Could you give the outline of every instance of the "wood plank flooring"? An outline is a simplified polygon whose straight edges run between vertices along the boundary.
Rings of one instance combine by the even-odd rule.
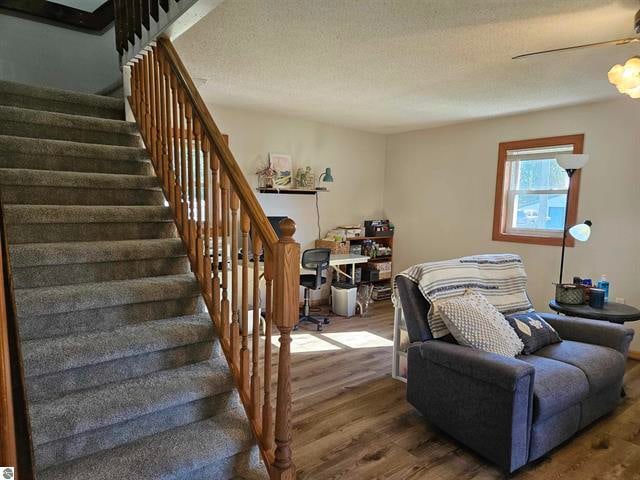
[[[369,317],[346,319],[337,317],[320,333],[311,326],[295,331],[292,375],[294,459],[301,479],[388,479],[479,480],[508,478],[492,465],[430,425],[405,401],[405,384],[391,378],[393,312],[391,304],[376,303]],[[560,479],[564,480],[627,479],[640,480],[640,362],[630,360],[627,366],[626,383],[627,397],[614,413],[600,420],[546,457],[509,477],[520,480]]]

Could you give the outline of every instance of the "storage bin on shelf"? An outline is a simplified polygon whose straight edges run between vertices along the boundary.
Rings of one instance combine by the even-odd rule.
[[[390,279],[392,270],[392,261],[380,261],[378,262],[368,262],[367,266],[371,270],[379,271],[378,276],[378,280]]]
[[[330,249],[332,254],[349,254],[350,249],[350,245],[349,241],[345,241],[341,242],[330,240],[315,240],[315,248],[326,248]]]

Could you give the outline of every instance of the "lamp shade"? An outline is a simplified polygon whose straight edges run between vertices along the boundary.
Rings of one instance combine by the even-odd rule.
[[[589,154],[560,154],[556,156],[557,163],[564,169],[567,170],[571,170],[580,169],[585,166],[589,159]]]
[[[585,222],[575,225],[569,228],[568,233],[576,240],[584,242],[588,240],[590,236],[592,223],[590,220],[586,220]]]
[[[334,180],[334,178],[332,176],[331,167],[327,167],[324,172],[320,175],[320,179],[324,182],[333,182]]]

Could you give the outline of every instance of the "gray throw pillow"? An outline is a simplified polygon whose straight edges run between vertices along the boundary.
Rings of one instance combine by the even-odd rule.
[[[503,316],[483,295],[468,290],[464,295],[453,298],[438,304],[441,316],[448,329],[459,344],[473,347],[485,351],[510,357],[514,357],[522,351],[523,344]]]
[[[524,313],[506,315],[505,317],[515,332],[522,341],[524,345],[523,354],[531,354],[544,347],[550,344],[562,342],[562,340],[554,328],[544,320],[541,316],[534,312]]]

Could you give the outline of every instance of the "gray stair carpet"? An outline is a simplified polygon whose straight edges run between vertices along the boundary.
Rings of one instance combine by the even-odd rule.
[[[124,121],[123,100],[0,81],[0,194],[7,231],[37,476],[37,480],[164,479],[260,479],[269,478],[216,334],[160,186],[134,124]]]

